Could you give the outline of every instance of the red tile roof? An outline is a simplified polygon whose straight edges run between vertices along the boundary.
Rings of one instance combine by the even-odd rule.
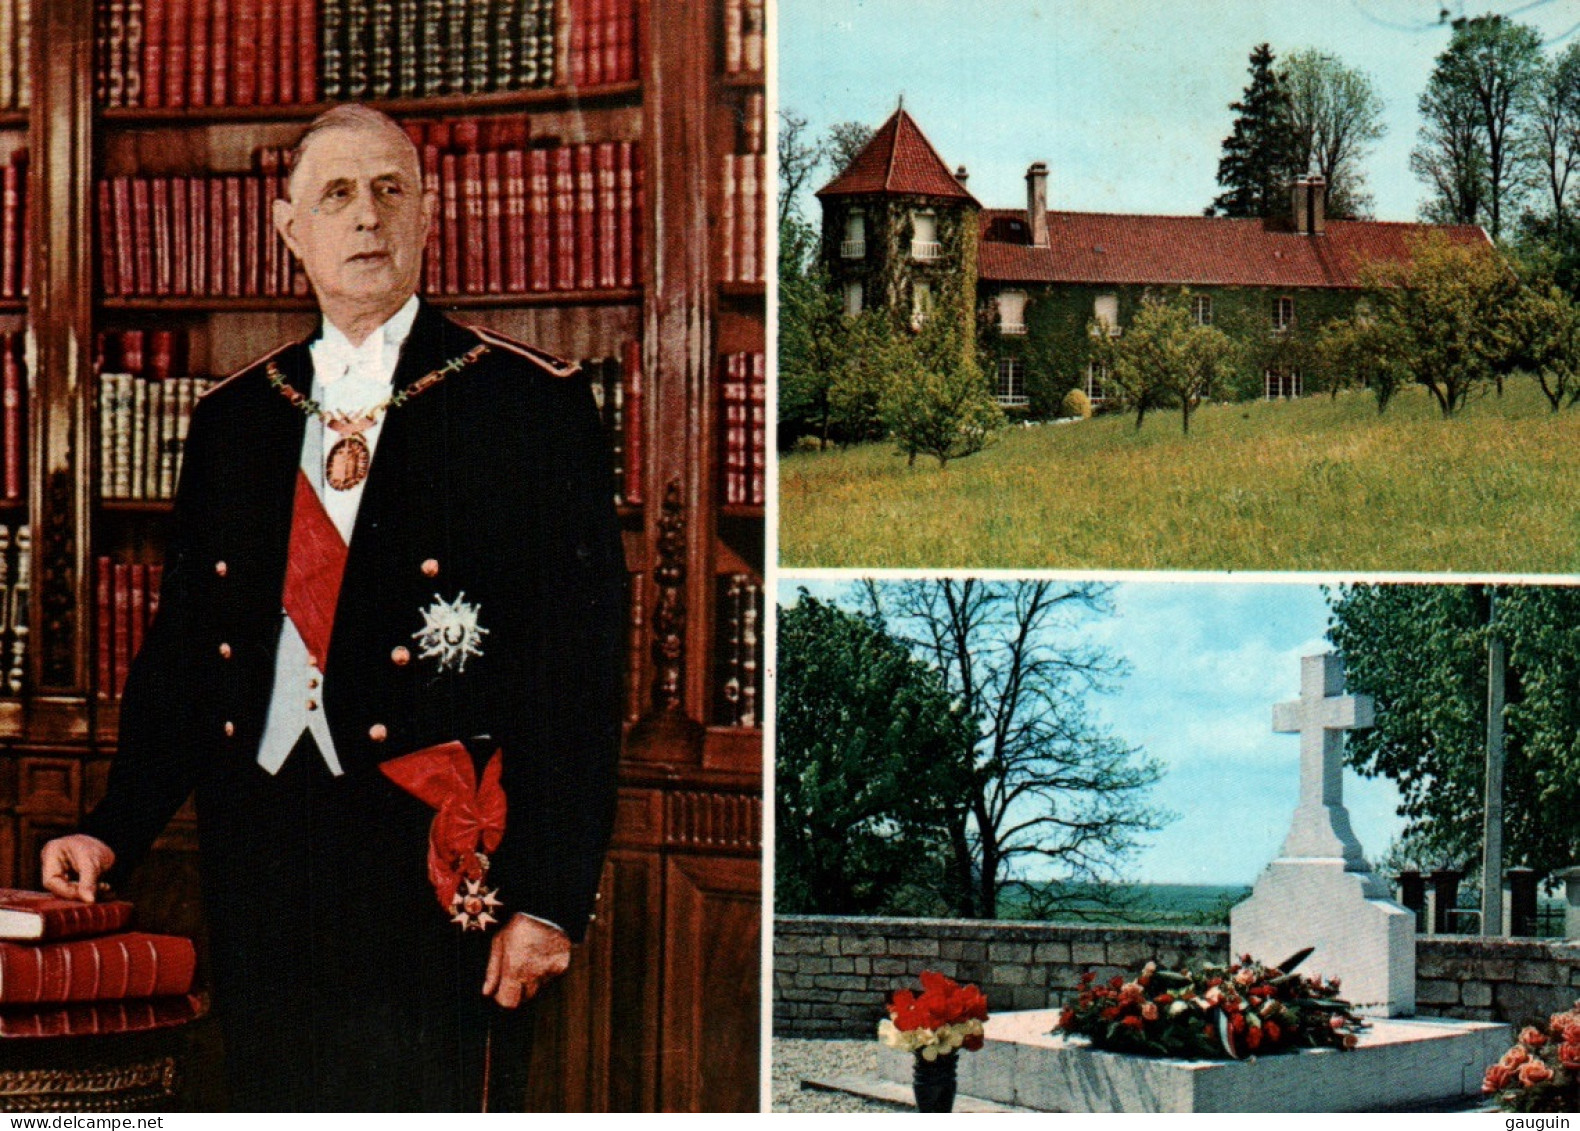
[[[903,109],[899,109],[884,124],[841,174],[815,194],[819,197],[884,193],[926,196],[977,202],[954,176],[914,121]]]
[[[1412,223],[1329,220],[1323,236],[1300,236],[1287,222],[1250,219],[1059,212],[1049,212],[1049,248],[987,238],[993,223],[1025,218],[1021,210],[991,210],[981,215],[983,237],[979,252],[979,279],[996,282],[1262,286],[1350,288],[1360,286],[1360,266],[1366,262],[1407,260],[1411,241],[1436,230],[1455,242],[1489,244],[1485,231],[1475,226],[1437,226]]]

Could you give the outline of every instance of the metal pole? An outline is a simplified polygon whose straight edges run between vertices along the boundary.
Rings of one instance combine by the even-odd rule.
[[[1488,609],[1488,695],[1486,772],[1482,870],[1482,918],[1481,933],[1486,936],[1502,936],[1503,932],[1504,821],[1503,816],[1505,658],[1505,644],[1497,635],[1494,622],[1496,591],[1489,588]]]

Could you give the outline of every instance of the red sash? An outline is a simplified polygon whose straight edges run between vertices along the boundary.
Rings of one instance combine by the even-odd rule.
[[[505,830],[507,805],[501,782],[502,752],[496,750],[486,764],[480,781],[476,777],[470,753],[460,741],[432,746],[380,764],[380,768],[387,777],[409,793],[438,810],[430,829],[428,873],[440,905],[449,910],[463,879],[480,881],[486,872],[486,854],[496,851]]]
[[[333,624],[349,549],[303,471],[298,470],[282,604],[320,670],[325,670]]]

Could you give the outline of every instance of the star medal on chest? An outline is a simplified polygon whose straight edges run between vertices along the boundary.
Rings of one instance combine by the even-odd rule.
[[[366,480],[371,464],[371,451],[362,434],[372,427],[386,411],[392,411],[441,382],[448,376],[473,363],[489,351],[489,346],[480,343],[465,353],[448,361],[367,410],[354,414],[328,412],[316,401],[292,387],[272,359],[267,365],[266,374],[270,384],[290,403],[306,415],[316,418],[340,437],[330,449],[326,460],[325,480],[332,489],[339,491],[351,490]]]

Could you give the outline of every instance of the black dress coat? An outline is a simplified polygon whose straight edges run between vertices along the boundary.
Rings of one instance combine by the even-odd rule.
[[[490,872],[505,908],[555,922],[579,941],[591,916],[614,813],[625,576],[605,442],[588,385],[552,359],[457,324],[423,304],[400,356],[393,387],[402,389],[482,343],[485,353],[386,415],[354,528],[324,674],[323,700],[345,775],[332,778],[309,737],[273,777],[255,764],[272,690],[293,494],[307,416],[267,380],[269,363],[304,396],[312,387],[309,341],[289,346],[218,386],[197,403],[190,426],[157,615],[128,679],[107,796],[82,827],[115,850],[118,874],[133,866],[195,789],[204,898],[235,1107],[475,1109],[484,1072],[493,1072],[496,1101],[519,1057],[501,1055],[509,1016],[480,995],[490,933],[460,930],[439,903],[425,869],[433,810],[386,779],[379,763],[449,740],[466,741],[477,765],[500,748],[509,814]],[[462,670],[419,656],[424,609],[464,594],[487,633]]]

